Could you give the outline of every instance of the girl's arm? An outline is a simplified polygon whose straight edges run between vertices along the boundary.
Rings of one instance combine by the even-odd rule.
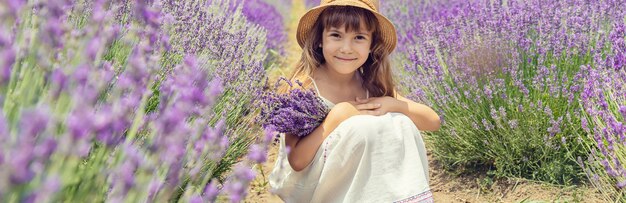
[[[360,111],[353,105],[347,102],[343,102],[334,106],[328,114],[322,124],[321,124],[310,134],[301,138],[287,133],[285,139],[286,145],[290,147],[288,158],[289,163],[293,170],[300,171],[307,167],[311,162],[315,156],[319,147],[320,147],[324,140],[340,123],[349,118],[360,113]]]
[[[439,115],[435,111],[429,107],[423,104],[417,103],[398,94],[397,95],[397,100],[400,101],[398,107],[397,111],[406,115],[411,119],[418,129],[428,131],[437,131],[440,127],[441,123]]]
[[[381,97],[372,97],[368,99],[357,99],[357,102],[364,105],[367,104],[372,105],[381,104],[379,108],[374,109],[370,110],[373,115],[383,115],[389,112],[398,112],[404,114],[410,118],[419,130],[431,131],[435,131],[439,129],[441,124],[439,117],[435,111],[429,107],[423,104],[417,103],[398,94],[397,93],[397,98],[387,96]]]

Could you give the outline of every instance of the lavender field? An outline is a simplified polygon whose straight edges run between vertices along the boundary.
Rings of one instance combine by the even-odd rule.
[[[264,129],[254,120],[259,111],[254,104],[257,93],[263,91],[265,83],[289,72],[300,51],[295,43],[294,25],[304,10],[320,3],[308,0],[75,0],[0,0],[0,202],[241,202],[252,193],[268,193],[262,165],[272,165],[268,152],[275,148],[273,132]],[[381,0],[382,11],[396,26],[399,42],[393,57],[394,72],[400,91],[409,98],[433,107],[444,121],[439,131],[425,135],[432,158],[442,164],[442,170],[452,174],[481,174],[491,179],[521,179],[565,187],[589,186],[606,202],[626,202],[626,134],[626,1],[622,0],[501,0]],[[250,184],[265,184],[262,191],[252,190]]]

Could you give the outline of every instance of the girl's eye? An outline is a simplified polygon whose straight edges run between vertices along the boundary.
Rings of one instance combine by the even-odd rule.
[[[356,38],[360,40],[364,40],[367,39],[363,36],[357,36]]]
[[[330,34],[331,37],[339,37],[339,34],[335,33]]]

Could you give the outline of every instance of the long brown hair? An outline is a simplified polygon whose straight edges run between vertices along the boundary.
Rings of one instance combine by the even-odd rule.
[[[309,87],[313,83],[307,76],[312,75],[315,70],[326,62],[325,61],[322,50],[319,46],[322,41],[322,34],[325,29],[344,26],[347,32],[358,31],[363,20],[365,27],[369,30],[373,30],[373,35],[370,55],[361,68],[362,71],[357,71],[362,77],[364,82],[363,87],[369,91],[371,96],[377,97],[388,96],[395,97],[395,84],[392,76],[389,55],[382,45],[382,41],[380,37],[380,28],[376,16],[368,10],[356,7],[348,6],[333,6],[327,8],[321,13],[307,37],[304,44],[302,55],[290,77],[292,81],[298,80],[302,82],[304,87]]]

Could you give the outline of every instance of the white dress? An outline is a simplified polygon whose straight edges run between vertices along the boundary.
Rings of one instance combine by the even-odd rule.
[[[428,164],[425,147],[420,133],[412,121],[406,115],[399,113],[388,113],[382,116],[360,115],[354,116],[344,121],[323,141],[310,165],[298,172],[293,170],[289,164],[283,135],[280,136],[280,143],[278,155],[274,168],[269,178],[272,193],[276,194],[284,201],[288,203],[312,202],[316,203],[357,202],[433,202],[428,182]],[[320,98],[331,108],[334,104],[320,95],[314,80],[313,82]]]

